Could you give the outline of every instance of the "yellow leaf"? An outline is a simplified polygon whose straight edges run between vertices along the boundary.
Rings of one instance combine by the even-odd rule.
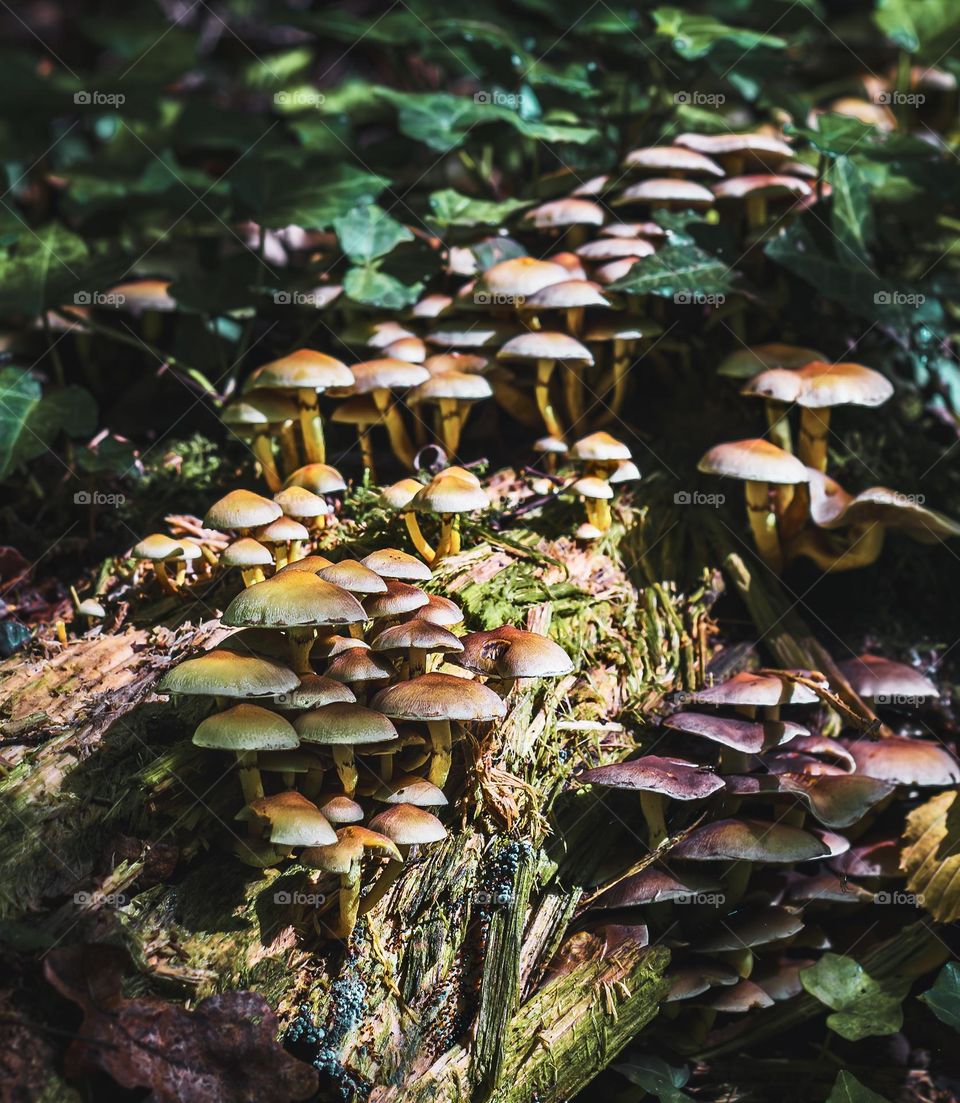
[[[936,920],[946,923],[960,919],[960,802],[956,790],[938,794],[908,815],[904,834],[905,844],[901,857],[901,867],[908,875],[907,889],[917,895],[917,903],[924,907]]]

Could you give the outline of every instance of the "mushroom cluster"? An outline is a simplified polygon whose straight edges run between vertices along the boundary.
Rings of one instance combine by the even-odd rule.
[[[271,867],[291,857],[310,870],[340,878],[339,917],[333,931],[344,939],[351,934],[361,906],[361,873],[364,855],[388,861],[362,907],[371,908],[393,883],[413,849],[442,840],[448,831],[433,812],[449,803],[444,791],[453,765],[455,743],[470,726],[496,722],[506,716],[506,700],[518,679],[557,677],[573,669],[567,654],[547,637],[508,626],[489,632],[458,635],[463,615],[455,602],[420,588],[432,577],[427,563],[396,548],[379,549],[362,558],[291,557],[290,547],[276,543],[271,577],[253,576],[222,612],[221,624],[237,630],[214,649],[176,665],[165,675],[159,690],[172,696],[199,695],[213,699],[216,710],[197,726],[192,740],[198,746],[235,755],[243,805],[236,818],[247,826],[247,837],[234,843],[238,857],[254,865]],[[210,512],[219,522],[229,521],[240,542],[261,546],[248,535],[253,516],[219,502]],[[456,516],[448,503],[440,517]]]
[[[934,740],[906,734],[874,739],[872,730],[825,735],[827,716],[834,700],[825,678],[817,672],[764,670],[741,674],[683,697],[681,709],[665,717],[658,733],[639,758],[586,770],[577,779],[597,789],[606,805],[615,789],[638,795],[619,798],[616,817],[630,826],[634,798],[643,821],[637,862],[601,885],[592,897],[588,921],[599,914],[605,922],[635,924],[639,918],[673,949],[667,1018],[684,1014],[693,1043],[700,1043],[718,1015],[737,1015],[789,998],[801,990],[797,974],[823,951],[842,944],[856,909],[873,908],[865,922],[854,921],[857,938],[888,937],[903,921],[903,912],[888,907],[890,882],[898,877],[897,855],[905,801],[923,787],[949,787],[960,781],[960,766],[953,755]],[[893,721],[907,710],[917,710],[937,695],[936,686],[913,668],[868,653],[838,665],[851,687]]]
[[[749,524],[757,550],[764,562],[778,574],[791,560],[803,555],[827,571],[847,570],[870,565],[881,555],[887,530],[894,529],[924,544],[960,535],[960,524],[924,505],[921,499],[882,487],[872,487],[852,496],[827,473],[831,410],[838,406],[876,407],[890,399],[894,388],[880,372],[853,362],[830,363],[815,350],[774,343],[736,352],[720,365],[720,374],[748,379],[740,393],[763,400],[768,424],[767,436],[722,443],[710,448],[699,461],[700,472],[744,482]],[[794,409],[799,410],[795,447],[790,420]]]

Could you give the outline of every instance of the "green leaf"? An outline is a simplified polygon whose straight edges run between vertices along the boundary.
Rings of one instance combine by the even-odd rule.
[[[10,366],[0,370],[0,478],[4,478],[21,465],[45,452],[61,433],[76,437],[92,434],[96,426],[96,405],[91,395],[84,388],[74,385],[53,389],[44,394],[39,382],[25,369]]]
[[[80,285],[84,263],[88,257],[87,247],[79,237],[56,223],[52,223],[36,231],[25,231],[0,259],[0,310],[31,315],[42,314],[46,308],[59,305],[68,299],[70,291]]]
[[[873,222],[867,182],[853,160],[848,155],[841,155],[831,164],[828,176],[832,188],[831,203],[831,227],[837,239],[855,255],[861,258],[866,259],[868,245],[873,233]]]
[[[960,1032],[960,965],[956,962],[948,962],[940,972],[933,986],[918,997],[925,1002],[936,1017]]]
[[[372,203],[387,184],[386,179],[346,164],[331,167],[329,160],[310,160],[293,150],[282,156],[272,154],[261,158],[251,154],[225,176],[240,204],[252,218],[271,228],[296,225],[311,229],[325,228],[359,204]]]
[[[365,264],[389,254],[399,243],[413,241],[413,235],[407,228],[376,205],[370,204],[355,208],[345,215],[334,219],[333,226],[344,253],[357,264]]]
[[[897,46],[911,54],[920,54],[932,61],[941,59],[936,55],[941,55],[947,51],[960,33],[960,12],[954,0],[879,0],[874,16],[876,24]]]
[[[675,7],[659,7],[652,12],[657,34],[670,38],[673,49],[686,60],[695,60],[703,57],[720,43],[728,43],[743,51],[751,51],[758,47],[773,49],[784,49],[787,45],[786,40],[774,35],[729,26],[710,16],[686,11]]]
[[[682,1067],[673,1067],[661,1059],[653,1056],[640,1054],[630,1054],[628,1061],[612,1066],[631,1083],[640,1087],[646,1092],[656,1097],[663,1103],[691,1103],[691,1097],[680,1091],[689,1078],[689,1071]]]
[[[651,294],[669,298],[679,294],[710,296],[724,294],[732,289],[734,272],[720,260],[696,246],[684,245],[668,245],[657,253],[639,260],[623,278],[610,285],[610,289],[640,296]]]
[[[510,199],[498,201],[469,198],[450,188],[433,192],[428,199],[432,213],[431,219],[442,227],[453,226],[500,225],[507,220],[517,211],[530,206],[531,200]]]
[[[845,1070],[840,1070],[826,1103],[889,1103],[886,1099],[862,1085],[852,1074]]]
[[[345,294],[354,301],[368,305],[393,310],[400,310],[415,303],[419,297],[423,285],[419,283],[412,286],[406,285],[392,276],[379,271],[372,265],[348,269],[343,284]]]
[[[857,1041],[869,1036],[893,1034],[899,1030],[903,1021],[901,1003],[910,986],[910,979],[895,977],[878,981],[872,978],[856,960],[846,956],[827,953],[814,965],[799,972],[800,980],[807,992],[835,1011],[826,1020],[828,1027],[848,1041]]]

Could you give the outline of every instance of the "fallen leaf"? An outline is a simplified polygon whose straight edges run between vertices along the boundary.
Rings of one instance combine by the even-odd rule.
[[[956,790],[940,793],[911,812],[907,818],[900,866],[908,875],[907,890],[916,895],[918,904],[923,907],[939,922],[950,923],[960,919],[960,804]]]

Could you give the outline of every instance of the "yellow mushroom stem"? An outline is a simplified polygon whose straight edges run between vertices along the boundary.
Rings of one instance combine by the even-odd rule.
[[[296,562],[304,557],[303,542],[300,540],[294,540],[290,542],[287,558],[288,563]]]
[[[163,590],[172,595],[176,595],[178,591],[176,586],[169,576],[164,561],[158,559],[153,561],[154,567],[154,571]]]
[[[766,482],[748,481],[746,485],[746,502],[748,519],[758,553],[773,572],[779,574],[783,565],[778,533],[776,515],[770,507],[769,494],[769,486]]]
[[[802,555],[810,559],[824,571],[835,572],[858,569],[872,565],[879,557],[883,549],[886,529],[878,521],[865,526],[854,527],[841,534],[809,529],[805,530],[788,543],[786,550],[790,559]],[[846,540],[838,548],[839,539]]]
[[[798,448],[798,454],[803,464],[825,473],[827,466],[827,441],[831,416],[829,407],[817,409],[804,407],[801,411]]]
[[[765,404],[765,413],[770,431],[767,437],[771,442],[786,451],[792,453],[793,449],[791,431],[788,414],[788,407],[785,403],[772,399],[766,399]]]
[[[292,669],[298,675],[313,673],[310,658],[315,636],[313,627],[299,627],[286,629]]]
[[[349,939],[355,927],[359,911],[360,899],[360,885],[361,863],[359,858],[350,862],[347,872],[340,875],[339,908],[339,918],[338,927],[335,933],[337,937],[343,940]]]
[[[391,859],[380,875],[370,891],[363,900],[360,910],[361,914],[366,915],[379,903],[396,882],[404,867],[404,863],[410,852],[410,846],[397,844],[397,849],[401,856],[401,860]]]
[[[271,436],[267,430],[255,432],[252,442],[252,451],[259,464],[264,479],[271,493],[275,493],[280,490],[282,483],[276,464]]]
[[[612,525],[612,517],[609,499],[595,499],[593,507],[593,516],[592,523],[602,532],[608,532]]]
[[[285,542],[272,544],[274,564],[277,572],[287,564],[289,557],[289,544]]]
[[[618,338],[613,341],[613,392],[610,403],[611,417],[617,414],[621,411],[626,397],[630,363],[632,352],[632,342]]]
[[[177,569],[175,577],[175,585],[178,589],[184,585],[186,578],[187,564],[187,560],[184,558],[177,561]]]
[[[566,312],[566,323],[568,332],[573,336],[577,337],[582,333],[585,313],[585,307],[569,307]]]
[[[257,766],[257,758],[256,751],[248,750],[236,752],[238,766],[239,778],[245,805],[248,805],[264,796],[264,791],[261,775]],[[260,830],[254,818],[248,821],[247,828],[248,834],[252,837],[259,837]]]
[[[752,867],[749,861],[739,860],[730,865],[725,881],[725,892],[727,903],[736,904],[741,900],[746,891],[749,881]]]
[[[212,567],[215,568],[219,565],[219,558],[210,546],[206,544],[201,544],[200,546],[203,559]]]
[[[364,468],[369,474],[370,481],[374,482],[376,478],[372,445],[370,433],[372,428],[369,424],[365,426],[358,426],[357,430],[358,440],[361,451],[362,464]]]
[[[648,830],[648,845],[652,850],[667,838],[667,831],[664,817],[663,794],[649,791],[640,791],[640,798],[641,807]]]
[[[807,484],[797,484],[794,488],[794,492],[790,500],[785,506],[778,502],[778,525],[782,544],[785,544],[803,530],[810,516],[810,501],[809,488]]]
[[[386,783],[392,780],[394,772],[394,754],[391,753],[380,756],[379,769],[379,775],[382,781]]]
[[[441,420],[441,435],[445,451],[451,460],[455,457],[459,447],[461,431],[464,419],[460,409],[461,405],[458,400],[451,398],[440,398],[439,403],[439,409]]]
[[[431,739],[432,751],[428,776],[429,781],[438,787],[442,788],[448,777],[452,760],[452,740],[450,724],[450,720],[429,720],[427,724]]]
[[[264,572],[260,566],[256,566],[251,568],[245,568],[240,571],[245,588],[265,580]]]
[[[319,795],[322,790],[323,782],[325,775],[325,771],[322,765],[318,764],[309,768],[304,776],[301,788],[304,796],[313,799]]]
[[[565,434],[552,406],[550,396],[550,384],[555,366],[555,361],[548,359],[539,359],[537,363],[535,395],[538,408],[548,434],[561,440]]]
[[[402,463],[412,471],[414,469],[415,451],[407,431],[398,403],[392,401],[391,391],[385,388],[375,388],[373,392],[373,398],[387,431],[393,452]]]
[[[403,515],[405,524],[409,535],[416,549],[428,566],[432,566],[436,558],[436,551],[426,540],[420,528],[416,514],[412,511],[406,511]]]
[[[301,464],[295,425],[294,421],[288,420],[282,424],[279,437],[280,445],[281,461],[284,475],[291,475]]]
[[[584,389],[580,365],[573,363],[564,363],[563,370],[564,395],[569,424],[573,426],[580,422],[584,412],[583,393]]]
[[[358,778],[353,747],[346,744],[335,744],[332,749],[333,760],[345,795],[352,798],[356,791]]]
[[[307,463],[324,463],[326,459],[325,444],[317,390],[309,388],[300,388],[297,393],[300,426]]]
[[[746,212],[748,227],[752,229],[761,229],[766,225],[768,214],[767,196],[760,191],[747,196],[746,204]]]

